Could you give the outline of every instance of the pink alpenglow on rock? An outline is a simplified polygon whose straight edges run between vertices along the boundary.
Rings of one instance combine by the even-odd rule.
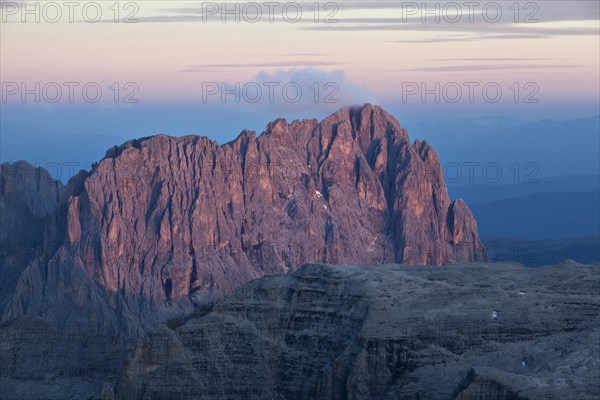
[[[57,313],[56,301],[90,308],[90,322],[101,329],[114,323],[144,327],[162,317],[158,310],[180,313],[198,304],[220,297],[256,277],[293,271],[303,263],[368,264],[395,263],[439,265],[487,260],[487,254],[478,236],[476,223],[465,203],[448,197],[439,158],[427,142],[410,142],[407,132],[396,119],[377,106],[367,104],[361,107],[345,108],[324,119],[287,122],[281,118],[269,124],[261,136],[246,130],[235,140],[222,146],[202,136],[171,137],[163,135],[134,140],[108,150],[106,156],[88,173],[73,177],[67,206],[65,244],[50,258],[34,262],[27,274],[40,285],[21,285],[7,311],[12,315]],[[41,290],[58,292],[43,301],[30,301],[37,297],[20,291]],[[113,312],[105,321],[97,314],[116,307],[125,321],[115,321]],[[80,282],[65,293],[65,282]],[[147,314],[152,321],[143,321]]]

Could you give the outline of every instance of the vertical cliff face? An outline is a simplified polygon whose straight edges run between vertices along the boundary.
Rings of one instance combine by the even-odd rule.
[[[0,315],[12,295],[19,277],[28,264],[39,255],[46,228],[64,198],[65,189],[61,182],[54,179],[46,170],[31,165],[23,161],[12,164],[5,163],[0,165]]]
[[[236,140],[220,146],[204,137],[192,136],[178,138],[159,136],[135,140],[110,149],[89,175],[74,178],[65,225],[65,243],[50,260],[33,263],[4,319],[24,314],[53,315],[58,322],[70,317],[61,314],[57,305],[67,300],[92,313],[87,322],[95,326],[108,324],[115,318],[98,312],[117,308],[125,322],[144,320],[151,313],[154,319],[163,310],[189,309],[192,305],[219,297],[255,277],[294,270],[305,261],[345,264],[374,264],[393,262],[412,264],[441,264],[485,260],[487,256],[477,234],[476,222],[463,202],[449,200],[437,154],[425,141],[412,143],[398,121],[377,106],[343,109],[320,122],[312,119],[288,123],[281,119],[272,122],[260,137],[246,130]],[[49,286],[58,292],[35,304],[27,299],[32,287]],[[64,282],[88,282],[89,289],[63,290]]]

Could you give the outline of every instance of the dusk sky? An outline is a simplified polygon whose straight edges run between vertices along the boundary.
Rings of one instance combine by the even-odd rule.
[[[234,138],[244,127],[260,132],[272,118],[323,117],[343,106],[368,102],[380,104],[407,126],[425,121],[488,116],[505,116],[522,120],[565,119],[595,116],[599,113],[600,64],[599,5],[598,1],[470,2],[428,2],[424,9],[421,2],[373,1],[249,3],[226,2],[233,14],[223,13],[223,2],[175,1],[121,1],[78,2],[71,10],[61,2],[32,2],[24,9],[20,2],[2,1],[1,50],[2,109],[0,120],[2,131],[1,162],[28,159],[49,160],[82,150],[77,144],[115,145],[131,138],[156,134],[201,134],[223,143]],[[66,138],[75,138],[71,149],[51,153]],[[26,141],[36,140],[47,153],[27,151]],[[104,149],[94,148],[89,157],[102,157]],[[221,97],[223,87],[238,93]],[[412,131],[413,138],[427,135]]]

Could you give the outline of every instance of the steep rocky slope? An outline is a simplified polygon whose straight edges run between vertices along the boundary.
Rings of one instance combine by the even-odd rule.
[[[316,264],[305,265],[291,275],[265,277],[249,283],[213,306],[197,310],[190,317],[172,321],[155,332],[137,346],[117,389],[118,399],[396,399],[518,400],[523,399],[596,399],[600,394],[600,336],[599,267],[567,264],[532,269],[510,264],[479,264],[415,268],[395,265],[342,267]]]
[[[51,324],[42,320],[20,318],[0,325],[0,400],[24,399],[35,400],[61,400],[100,399],[103,387],[109,385],[111,393],[117,378],[122,371],[125,359],[132,346],[126,346],[120,342],[118,337],[98,335],[93,332],[79,333],[62,332]],[[73,327],[67,325],[66,329],[73,331]]]
[[[117,337],[97,334],[93,328],[76,324],[76,318],[71,321],[41,320],[39,315],[29,314],[16,319],[9,319],[0,325],[0,399],[74,399],[91,398],[100,393],[105,382],[111,384],[122,370],[122,366],[130,343],[124,343]],[[0,168],[0,313],[14,296],[15,289],[20,286],[19,292],[23,293],[23,287],[31,282],[24,278],[32,276],[30,263],[37,265],[49,259],[64,242],[65,226],[69,188],[53,178],[48,171],[22,161],[13,164],[3,163]],[[44,286],[45,277],[38,275],[34,285],[27,292],[31,297],[22,299],[23,303],[42,301],[50,296],[62,296],[70,290],[84,290],[71,281],[63,281],[59,288]],[[67,305],[64,312],[76,314],[78,310]],[[93,287],[92,281],[88,281],[87,286]]]
[[[47,227],[52,220],[53,216],[65,198],[65,189],[61,182],[55,179],[43,168],[35,167],[24,161],[20,161],[12,164],[4,163],[0,165],[0,316],[13,293],[20,275],[26,267],[32,260],[40,255],[40,248],[43,242]]]
[[[367,105],[341,110],[322,121],[310,120],[287,122],[281,119],[271,123],[260,137],[246,131],[231,143],[220,146],[204,137],[193,136],[177,138],[160,136],[131,141],[111,149],[89,174],[83,173],[71,179],[63,244],[57,251],[34,260],[21,276],[14,296],[4,312],[4,322],[25,315],[37,315],[59,327],[68,324],[95,328],[96,332],[136,336],[168,317],[190,310],[195,305],[220,297],[250,280],[268,274],[290,272],[304,262],[381,264],[387,262],[419,264],[442,264],[484,260],[488,257],[477,235],[476,223],[464,202],[449,200],[438,158],[427,142],[412,142],[397,120],[378,107]]]

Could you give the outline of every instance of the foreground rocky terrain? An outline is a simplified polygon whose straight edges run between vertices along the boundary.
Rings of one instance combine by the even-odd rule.
[[[395,265],[345,267],[319,264],[305,265],[292,274],[266,277],[250,282],[213,306],[200,308],[189,317],[171,321],[157,330],[137,346],[117,387],[117,399],[458,399],[463,400],[486,399],[597,399],[600,395],[600,298],[600,270],[598,266],[584,266],[566,261],[560,265],[531,269],[515,264],[478,264],[419,268]]]

